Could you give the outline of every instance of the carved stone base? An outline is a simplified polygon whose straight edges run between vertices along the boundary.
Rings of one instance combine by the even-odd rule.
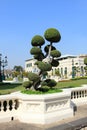
[[[22,104],[20,105],[19,106],[20,111],[19,116],[20,114],[19,119],[22,122],[28,123],[41,124],[48,124],[56,122],[60,120],[62,120],[66,118],[74,116],[73,115],[73,110],[70,106],[71,101],[70,100],[70,93],[62,92],[63,93],[52,94],[44,95],[40,95],[34,96],[36,95],[31,96],[29,95],[21,100],[19,104]]]

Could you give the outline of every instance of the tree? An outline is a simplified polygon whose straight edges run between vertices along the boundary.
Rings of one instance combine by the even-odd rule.
[[[86,65],[84,68],[86,73],[86,77],[87,75],[87,56],[84,60],[84,64]]]
[[[18,72],[22,72],[23,71],[23,67],[21,66],[14,66],[13,70]]]
[[[59,61],[58,63],[57,58],[61,56],[60,50],[59,52],[53,45],[53,43],[55,43],[59,42],[61,38],[60,34],[58,30],[54,28],[50,28],[46,30],[44,34],[44,38],[42,36],[38,35],[36,35],[32,38],[31,43],[32,47],[30,51],[31,55],[33,55],[34,59],[38,59],[37,60],[35,64],[39,69],[41,71],[37,72],[39,73],[37,74],[30,72],[28,76],[29,80],[34,82],[32,84],[31,88],[32,87],[35,91],[36,90],[40,87],[41,87],[42,82],[44,81],[43,77],[46,72],[47,75],[47,72],[51,70],[53,66],[57,67],[59,65]],[[44,54],[43,51],[42,47],[45,43],[45,41],[46,40],[51,43],[49,43],[49,44],[44,47],[44,52],[45,50]],[[54,81],[51,82],[51,78],[50,81],[49,79],[50,83],[53,83]],[[47,78],[46,81],[48,81]],[[45,38],[45,40],[44,39]]]
[[[13,77],[18,77],[16,76],[21,75],[22,77],[23,67],[21,66],[14,66],[13,71]]]

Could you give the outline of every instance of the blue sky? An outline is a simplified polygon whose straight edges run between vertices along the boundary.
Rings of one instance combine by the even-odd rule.
[[[20,65],[24,67],[25,61],[26,60],[32,57],[29,52],[30,52],[31,46],[31,40],[33,36],[38,34],[43,36],[46,29],[53,27],[54,28],[58,29],[61,35],[61,40],[58,44],[54,44],[54,47],[55,45],[60,52],[61,50],[62,55],[67,54],[79,55],[80,54],[87,54],[87,0],[0,0],[0,53],[2,53],[2,60],[6,54],[8,57],[8,68],[12,68],[16,65]]]

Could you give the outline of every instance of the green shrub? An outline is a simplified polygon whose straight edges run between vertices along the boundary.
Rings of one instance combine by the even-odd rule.
[[[40,76],[34,73],[30,72],[29,72],[28,76],[29,80],[35,82],[40,79]]]
[[[45,57],[43,53],[38,53],[40,54],[35,54],[34,57],[34,59],[37,59],[38,61],[42,61],[44,58]]]
[[[60,57],[61,55],[61,53],[57,50],[52,50],[51,52],[51,56],[54,57]]]
[[[23,83],[23,87],[27,88],[26,89],[31,87],[32,85],[32,81],[26,81]]]
[[[42,46],[45,42],[44,38],[43,37],[39,35],[35,35],[32,39],[31,43],[33,47],[34,46]]]
[[[52,88],[52,87],[56,86],[57,82],[55,80],[51,79],[47,79],[42,83],[43,87],[44,85],[48,86]]]
[[[36,63],[38,67],[42,72],[46,71],[50,71],[52,68],[51,64],[45,63],[40,61]]]
[[[0,82],[0,85],[10,85],[12,83],[6,83]]]
[[[60,64],[59,63],[58,61],[53,59],[51,63],[51,65],[54,67],[56,67]]]
[[[60,34],[58,30],[54,28],[50,28],[46,30],[44,34],[45,39],[51,42],[59,42],[61,38]]]
[[[40,88],[39,89],[40,92],[44,92],[44,93],[49,91],[49,87],[46,85],[45,85]]]
[[[57,82],[56,81],[52,79],[52,80],[49,81],[47,85],[52,88],[52,87],[56,86]]]
[[[37,47],[33,47],[30,51],[31,54],[33,55],[37,55],[42,53],[41,49]]]
[[[47,82],[43,81],[42,83],[41,81],[41,86],[47,86]]]

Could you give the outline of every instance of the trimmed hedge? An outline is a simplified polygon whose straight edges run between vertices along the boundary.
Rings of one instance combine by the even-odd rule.
[[[61,53],[57,50],[52,50],[51,53],[50,53],[52,57],[60,57],[61,55]]]
[[[29,80],[35,82],[40,79],[40,76],[34,73],[30,72],[29,72],[28,76]]]
[[[41,54],[42,53],[41,49],[37,47],[33,47],[30,51],[31,54],[34,55]]]
[[[39,61],[38,61],[35,63],[42,72],[46,71],[50,71],[52,68],[51,64],[46,63]]]
[[[53,42],[59,42],[61,38],[61,36],[58,30],[54,28],[50,28],[46,30],[44,34],[45,39],[48,41]]]
[[[26,89],[31,87],[32,85],[32,81],[26,81],[23,83],[23,87],[27,88]]]
[[[53,87],[57,85],[57,82],[55,80],[51,79],[45,79],[47,80],[43,81],[41,85],[44,86],[48,86],[52,88]]]
[[[32,39],[31,43],[33,47],[34,46],[42,46],[45,42],[44,38],[43,37],[39,35],[35,35]]]

